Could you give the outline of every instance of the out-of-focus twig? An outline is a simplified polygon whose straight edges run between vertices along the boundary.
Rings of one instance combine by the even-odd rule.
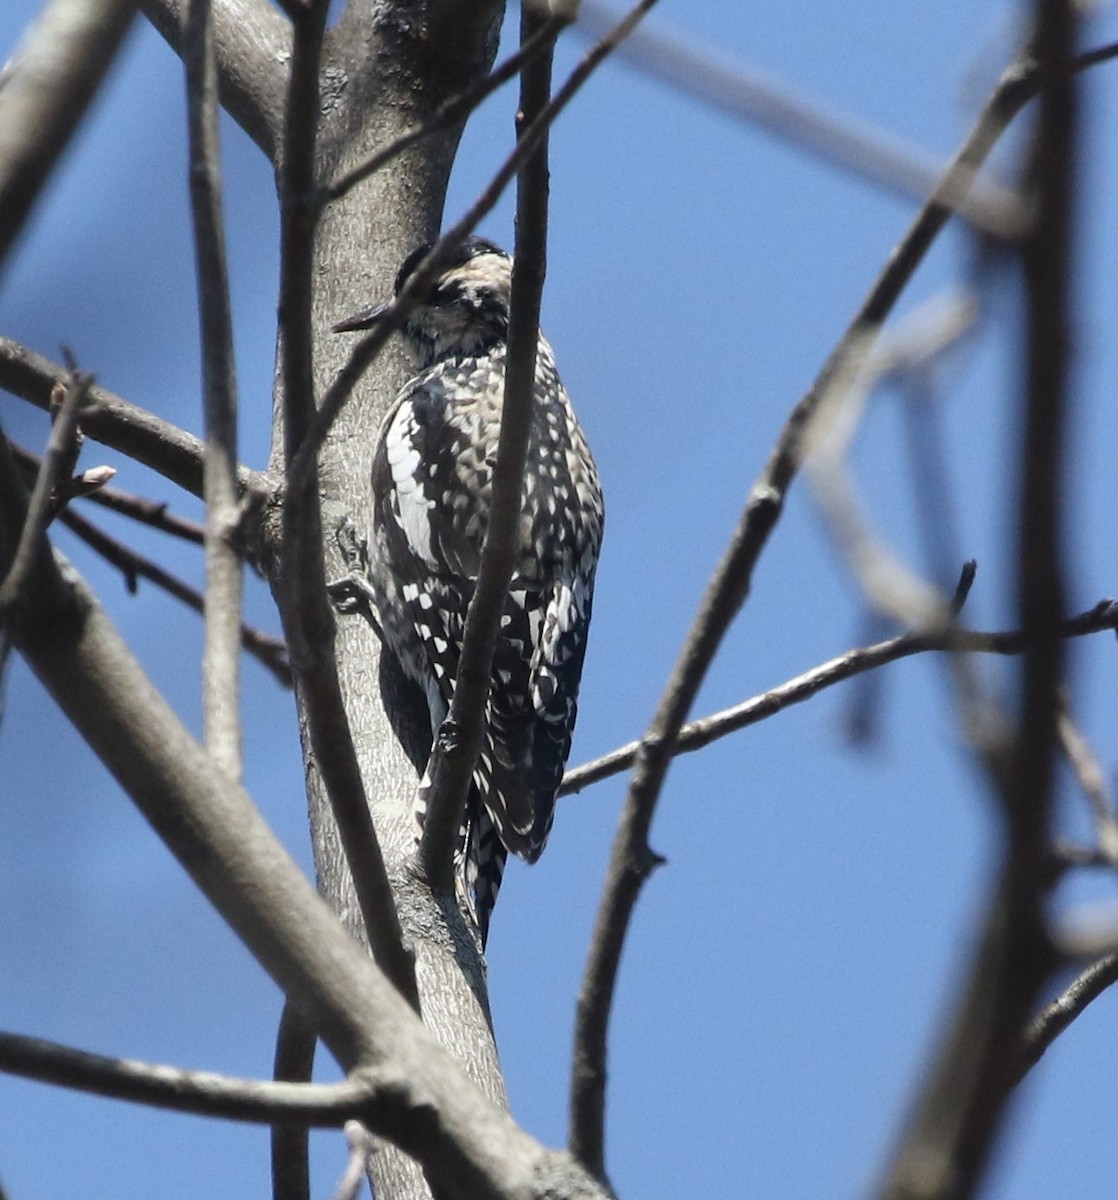
[[[113,61],[134,14],[137,0],[51,0],[17,52],[16,62],[8,69],[0,96],[0,265],[8,254],[46,180]]]
[[[305,1124],[276,1122],[272,1127],[271,1144],[272,1200],[310,1200],[309,1169],[309,1129]],[[277,1033],[273,1076],[278,1081],[297,1083],[311,1082],[317,1038],[291,1001],[285,1000]]]
[[[941,201],[985,232],[1004,238],[1020,234],[1027,219],[1026,206],[1004,186],[976,178],[977,167],[955,173],[944,189],[944,164],[892,134],[821,105],[758,69],[728,61],[711,50],[688,46],[679,33],[662,33],[646,27],[636,32],[619,51],[640,72],[665,81],[708,104],[763,129],[843,169],[921,202],[938,188]],[[610,10],[592,0],[582,0],[575,28],[595,37],[615,19]]]
[[[1061,698],[1058,722],[1058,731],[1062,750],[1076,777],[1092,811],[1100,855],[1118,869],[1118,823],[1102,769],[1087,739],[1076,725],[1065,693]]]
[[[1017,600],[1021,626],[1030,641],[1022,663],[1018,722],[993,739],[973,739],[998,801],[1004,834],[1003,855],[949,1028],[933,1053],[929,1074],[904,1129],[880,1194],[889,1200],[921,1195],[970,1198],[980,1185],[1005,1122],[1020,1043],[1038,999],[1060,957],[1048,927],[1046,901],[1051,879],[1051,831],[1058,749],[1058,713],[1064,654],[1063,518],[1066,493],[1064,466],[1073,266],[1073,216],[1078,173],[1078,98],[1073,56],[1076,40],[1076,11],[1070,0],[1038,0],[1033,44],[1044,79],[1030,161],[1029,181],[1036,198],[1036,217],[1021,246],[1025,281],[1025,344],[1027,379],[1019,424],[1017,518]]]

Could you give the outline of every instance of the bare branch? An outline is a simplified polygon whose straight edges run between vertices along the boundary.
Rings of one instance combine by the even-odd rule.
[[[287,68],[290,55],[291,30],[288,22],[270,5],[262,0],[224,0],[214,14],[214,44],[222,104],[271,161],[275,163],[282,129]],[[177,54],[183,51],[184,10],[188,0],[140,0],[140,9]]]
[[[1063,669],[1063,468],[1073,234],[1073,200],[1077,176],[1077,103],[1075,74],[1071,70],[1077,16],[1069,0],[1038,0],[1035,43],[1047,83],[1041,98],[1031,169],[1037,200],[1036,220],[1022,246],[1025,278],[1028,377],[1022,421],[1018,510],[1018,609],[1030,644],[1023,661],[1020,726],[1009,737],[980,748],[1000,802],[1006,842],[1004,858],[963,992],[880,1193],[891,1200],[918,1194],[966,1198],[978,1189],[1002,1127],[1016,1075],[1016,1055],[1036,1000],[1059,959],[1046,923],[1045,900],[1050,877],[1050,835],[1058,746],[1058,701]]]
[[[128,591],[135,592],[138,578],[147,579],[201,615],[204,611],[204,598],[198,591],[161,567],[127,547],[69,508],[58,517],[61,523],[123,574]],[[292,680],[286,645],[282,639],[271,636],[243,623],[240,627],[240,640],[242,647],[268,669],[282,686],[291,688]]]
[[[83,433],[148,467],[198,497],[203,496],[203,444],[199,439],[172,424],[98,386],[91,386],[80,415]],[[10,339],[0,336],[0,387],[46,411],[50,410],[50,396],[55,384],[64,383],[68,370]],[[263,477],[241,466],[238,477],[242,491],[263,485]]]
[[[849,651],[798,676],[781,685],[730,708],[682,726],[673,752],[678,755],[694,752],[727,735],[760,722],[839,683],[877,669],[889,663],[924,653],[989,653],[1016,657],[1028,650],[1028,638],[1024,631],[982,632],[959,629],[944,629],[906,634]],[[599,758],[567,771],[559,794],[568,795],[627,769],[635,760],[641,744],[635,740]],[[1118,604],[1108,600],[1062,624],[1062,636],[1079,637],[1101,632],[1118,630]]]
[[[283,566],[281,611],[294,671],[303,700],[315,766],[320,773],[335,817],[374,958],[417,1012],[419,1004],[413,958],[405,948],[395,903],[371,814],[341,692],[334,650],[334,623],[325,579],[316,450],[307,460],[307,471],[298,479],[292,467],[298,451],[306,445],[315,411],[311,314],[314,273],[314,239],[318,214],[314,205],[320,59],[327,9],[326,0],[314,0],[296,13],[280,183],[281,207],[281,278],[279,308],[283,404],[282,409],[286,484],[282,516]]]
[[[314,1127],[341,1127],[347,1120],[363,1112],[374,1098],[375,1088],[366,1082],[348,1081],[332,1084],[287,1083],[235,1078],[215,1074],[93,1054],[42,1039],[0,1032],[0,1071],[46,1083],[116,1099],[203,1116],[269,1124],[282,1119]]]
[[[44,184],[113,61],[134,14],[137,0],[52,0],[19,49],[15,67],[7,75],[0,96],[0,264],[5,259]]]
[[[447,719],[435,742],[424,780],[428,797],[419,857],[425,875],[434,889],[453,893],[454,850],[472,774],[483,739],[499,624],[518,554],[524,471],[535,396],[535,378],[541,299],[546,270],[547,209],[549,200],[547,129],[525,162],[518,179],[515,256],[513,265],[505,380],[497,458],[494,468],[490,509],[475,588],[468,608],[455,686]],[[548,104],[553,56],[549,50],[523,65],[517,121],[519,139]],[[521,42],[529,45],[542,23],[526,6],[522,10]]]
[[[202,375],[206,438],[204,482],[206,505],[205,560],[206,564],[205,635],[202,664],[202,700],[205,743],[217,762],[232,778],[240,777],[242,766],[241,724],[239,710],[239,645],[241,637],[242,565],[231,540],[239,517],[237,477],[237,402],[228,275],[223,218],[216,73],[213,61],[211,0],[188,0],[182,55],[186,73],[189,135],[190,185],[202,351]]]
[[[10,569],[0,584],[0,614],[19,602],[24,588],[37,559],[45,550],[45,532],[52,515],[56,490],[62,477],[69,475],[76,454],[78,413],[91,382],[88,377],[71,372],[65,385],[60,388],[62,398],[54,419],[46,451],[35,479],[24,524]]]
[[[659,860],[648,845],[648,832],[679,730],[728,624],[748,594],[753,570],[781,513],[785,496],[799,468],[805,434],[822,399],[856,347],[866,348],[952,212],[949,200],[958,195],[960,182],[970,179],[1015,114],[1035,90],[1037,77],[1031,55],[1024,54],[1008,69],[929,200],[923,206],[810,389],[792,411],[769,460],[749,496],[732,541],[715,572],[646,737],[641,742],[614,847],[578,1002],[570,1120],[571,1147],[596,1175],[603,1169],[607,1031],[621,951],[639,890]]]
[[[272,1128],[271,1155],[273,1200],[310,1200],[308,1126],[297,1123],[275,1123]],[[316,1047],[316,1035],[290,1001],[285,1001],[278,1029],[274,1065],[275,1080],[296,1083],[310,1083]]]
[[[1090,1004],[1118,981],[1118,954],[1111,954],[1094,962],[1083,971],[1062,994],[1036,1016],[1025,1034],[1018,1059],[1016,1083],[1020,1081],[1040,1060],[1059,1035],[1065,1031],[1086,1009]]]
[[[1058,718],[1058,733],[1063,753],[1071,767],[1090,806],[1095,826],[1099,850],[1104,860],[1118,869],[1118,823],[1102,769],[1088,741],[1076,724],[1065,693],[1061,697]]]

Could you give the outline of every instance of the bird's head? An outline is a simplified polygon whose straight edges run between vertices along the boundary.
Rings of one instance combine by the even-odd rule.
[[[473,237],[462,240],[407,318],[402,330],[421,368],[444,357],[477,354],[507,339],[512,261],[507,253],[485,239]],[[394,293],[399,296],[435,244],[427,242],[413,250],[404,261],[396,277]],[[371,329],[389,308],[381,304],[334,325],[335,332]]]

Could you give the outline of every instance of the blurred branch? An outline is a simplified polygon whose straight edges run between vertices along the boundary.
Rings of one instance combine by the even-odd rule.
[[[694,752],[722,737],[762,721],[834,685],[902,659],[925,653],[989,653],[1008,656],[1022,655],[1030,646],[1025,631],[983,632],[946,628],[905,634],[865,647],[853,649],[796,677],[779,686],[725,710],[682,726],[673,752],[677,755]],[[635,760],[641,744],[635,740],[601,757],[567,771],[559,794],[568,795],[627,769]],[[1107,599],[1095,607],[1063,623],[1062,637],[1081,637],[1100,632],[1118,630],[1118,604]]]
[[[513,264],[506,365],[498,451],[494,467],[490,508],[474,591],[467,613],[454,691],[446,721],[436,738],[422,786],[426,793],[426,813],[419,850],[420,863],[431,888],[453,894],[455,849],[470,781],[484,737],[493,661],[502,613],[518,555],[524,472],[534,402],[540,307],[546,270],[549,181],[547,128],[518,175],[515,255]],[[548,103],[553,60],[550,47],[523,65],[516,133],[521,139]],[[529,45],[545,20],[522,7],[521,42]]]
[[[1041,96],[1029,178],[1036,196],[1036,219],[1022,245],[1026,293],[1026,347],[1028,374],[1021,423],[1024,434],[1019,450],[1017,593],[1021,624],[1030,641],[1023,661],[1019,725],[1013,732],[995,739],[974,739],[999,800],[1005,838],[1004,857],[951,1025],[938,1047],[880,1194],[892,1200],[918,1195],[969,1198],[979,1187],[1005,1120],[1020,1044],[1036,1000],[1059,959],[1047,925],[1045,906],[1050,878],[1050,836],[1058,747],[1058,702],[1063,666],[1063,455],[1068,374],[1074,195],[1077,178],[1077,101],[1074,72],[1070,71],[1077,19],[1070,0],[1038,0],[1034,46],[1047,84]]]
[[[315,412],[312,323],[315,232],[318,214],[314,204],[321,48],[328,8],[327,0],[310,0],[306,6],[291,6],[294,36],[283,137],[282,168],[280,172],[281,238],[279,325],[281,333],[282,415],[286,482],[282,513],[283,563],[280,607],[315,766],[321,775],[340,836],[372,952],[378,964],[416,1012],[419,1005],[413,957],[405,947],[391,887],[373,823],[340,686],[334,648],[334,623],[324,571],[322,526],[316,453],[309,457],[305,473],[297,479],[292,469],[298,451],[306,444]]]
[[[121,1100],[203,1116],[270,1124],[280,1118],[312,1127],[341,1127],[347,1119],[361,1114],[375,1097],[376,1086],[368,1082],[346,1081],[330,1084],[293,1083],[243,1079],[93,1054],[42,1039],[0,1032],[0,1071],[49,1084]]]
[[[199,439],[171,423],[95,385],[90,387],[79,417],[83,433],[141,463],[199,498],[203,495],[203,444]],[[10,339],[0,336],[0,387],[45,411],[49,411],[51,391],[56,384],[65,382],[68,368],[52,362]],[[240,466],[238,476],[241,490],[263,487],[262,476]]]
[[[458,244],[492,208],[547,134],[554,121],[595,70],[631,32],[657,0],[641,0],[609,33],[595,44],[529,126],[520,133],[515,148],[465,214],[442,235],[377,322],[375,329],[356,344],[347,362],[320,401],[308,435],[288,470],[289,486],[302,487],[326,435],[352,391],[390,336],[401,328],[409,312],[428,289],[445,263],[450,248]]]
[[[4,86],[0,91],[0,265],[6,258],[34,203],[116,55],[135,12],[136,0],[51,0],[22,43],[13,66],[6,69]]]
[[[941,202],[987,233],[1003,238],[1020,235],[1028,216],[1020,199],[1002,185],[976,178],[976,168],[953,173],[948,190],[943,187],[945,165],[917,147],[903,143],[897,136],[835,111],[830,103],[826,108],[757,69],[722,59],[714,51],[687,46],[679,33],[661,33],[645,27],[633,35],[619,53],[644,75],[663,80],[702,102],[758,127],[828,162],[883,187],[921,202],[937,188]],[[595,37],[615,19],[610,10],[592,0],[582,0],[575,29]]]
[[[1065,1031],[1086,1009],[1090,1004],[1118,981],[1118,954],[1111,954],[1100,959],[1088,966],[1059,997],[1041,1011],[1035,1018],[1025,1034],[1018,1058],[1014,1083],[1019,1083],[1040,1060],[1059,1035]]]
[[[974,127],[897,248],[810,389],[792,411],[764,470],[752,489],[729,546],[712,577],[648,731],[641,742],[613,851],[577,1007],[570,1129],[581,1131],[575,1153],[597,1173],[603,1164],[607,1034],[621,952],[639,891],[659,860],[648,844],[648,832],[681,726],[725,632],[749,592],[753,570],[780,515],[785,496],[800,466],[805,435],[821,402],[856,351],[864,352],[949,216],[960,189],[970,179],[1015,114],[1035,90],[1038,78],[1032,56],[1026,52],[1004,73]]]
[[[60,514],[59,521],[67,528],[124,575],[126,587],[134,594],[139,578],[147,579],[200,614],[204,613],[204,599],[201,593],[180,579],[111,537],[70,508]],[[244,649],[268,669],[282,686],[291,688],[292,680],[286,645],[282,639],[270,636],[245,624],[240,625],[240,642]]]
[[[231,541],[239,518],[237,474],[237,403],[231,312],[223,217],[216,75],[213,56],[211,0],[188,0],[182,56],[186,74],[190,169],[190,192],[202,350],[202,386],[206,437],[204,475],[206,510],[205,562],[206,566],[205,635],[202,663],[202,695],[204,742],[218,764],[233,778],[241,777],[242,745],[239,705],[239,653],[243,583],[241,561]]]
[[[1118,868],[1118,823],[1102,769],[1089,743],[1077,726],[1071,713],[1066,694],[1061,696],[1058,718],[1058,733],[1062,750],[1078,781],[1091,809],[1099,848],[1102,858],[1112,866]]]
[[[309,1130],[305,1123],[277,1123],[272,1125],[271,1146],[272,1200],[310,1200],[309,1175]],[[283,1007],[277,1034],[273,1074],[277,1081],[304,1084],[311,1082],[317,1038],[313,1030],[308,1026],[295,1006],[287,999]]]
[[[214,15],[214,43],[221,102],[237,122],[272,162],[276,161],[283,121],[284,98],[291,39],[290,25],[271,5],[261,0],[222,0]],[[176,53],[182,54],[184,42],[184,13],[188,0],[140,0],[140,9]]]
[[[356,1119],[345,1122],[344,1131],[349,1154],[344,1175],[333,1195],[332,1200],[355,1200],[365,1181],[370,1159],[376,1148],[374,1139],[365,1127]]]

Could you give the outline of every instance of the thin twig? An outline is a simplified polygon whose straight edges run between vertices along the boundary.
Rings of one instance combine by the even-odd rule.
[[[597,67],[622,43],[657,0],[641,0],[616,27],[591,48],[542,111],[521,134],[512,153],[463,216],[443,234],[368,335],[361,339],[351,353],[348,361],[322,398],[308,434],[288,472],[289,485],[302,489],[322,443],[352,391],[391,335],[401,328],[408,314],[426,293],[450,252],[492,209],[558,116]]]
[[[310,1200],[309,1171],[309,1129],[304,1123],[277,1123],[272,1125],[271,1144],[272,1200]],[[314,1031],[308,1027],[295,1005],[285,1000],[277,1033],[273,1075],[276,1080],[291,1083],[307,1083],[311,1081],[317,1040]]]
[[[46,450],[29,498],[26,518],[9,572],[0,584],[0,614],[19,603],[37,557],[46,551],[45,532],[52,515],[56,490],[63,477],[68,475],[75,457],[78,434],[78,414],[91,382],[88,376],[72,371],[61,389],[62,399],[54,418]]]
[[[216,70],[214,65],[211,0],[189,0],[183,35],[183,60],[186,71],[190,162],[190,191],[202,349],[202,381],[206,441],[204,475],[206,510],[205,561],[206,570],[205,635],[202,662],[202,697],[204,742],[218,763],[233,779],[241,776],[242,747],[239,705],[239,653],[243,583],[241,562],[231,540],[238,519],[237,454],[237,403],[231,311],[223,218]]]
[[[84,434],[148,467],[198,497],[203,496],[203,444],[199,439],[174,425],[98,386],[91,386],[80,415],[80,423]],[[53,362],[8,338],[0,337],[0,387],[49,413],[52,388],[66,378],[68,368]],[[241,466],[237,474],[242,490],[249,490],[261,481],[260,475]]]
[[[647,734],[641,744],[613,852],[578,1002],[571,1097],[570,1144],[577,1157],[599,1177],[604,1168],[604,1128],[607,1032],[622,948],[639,891],[658,861],[648,844],[648,833],[678,733],[726,627],[747,596],[755,566],[780,515],[785,496],[800,466],[804,436],[822,399],[857,345],[867,346],[952,212],[945,198],[957,196],[961,181],[972,177],[1014,115],[1034,92],[1037,79],[1031,55],[1022,56],[1004,75],[930,199],[923,206],[810,389],[791,412],[775,448],[748,499],[732,541],[715,572]]]
[[[432,116],[421,125],[400,135],[375,152],[361,164],[340,176],[322,191],[320,202],[326,204],[336,201],[415,143],[447,128],[470,114],[489,96],[539,55],[553,48],[557,36],[571,23],[571,17],[564,13],[556,13],[546,18],[530,39],[488,75],[441,105]]]
[[[690,722],[682,727],[674,749],[675,756],[694,752],[729,734],[758,723],[837,684],[902,659],[925,653],[989,653],[1010,656],[1020,655],[1028,649],[1028,639],[1023,631],[988,632],[943,629],[902,635],[844,653],[772,689],[712,715]],[[608,754],[567,771],[559,795],[573,794],[595,783],[625,771],[635,761],[641,742],[634,740]],[[1064,637],[1080,637],[1100,632],[1118,630],[1118,604],[1108,600],[1064,623],[1062,632]]]
[[[342,1127],[346,1120],[363,1114],[375,1097],[375,1087],[366,1082],[347,1081],[333,1084],[288,1083],[236,1078],[93,1054],[42,1039],[0,1032],[0,1071],[46,1083],[126,1101],[198,1115],[258,1123],[273,1123],[280,1119],[316,1127]]]
[[[423,870],[433,889],[453,891],[454,852],[471,776],[482,744],[499,623],[518,555],[524,469],[535,396],[535,377],[541,300],[546,268],[548,185],[547,129],[526,161],[518,178],[515,254],[512,275],[507,355],[498,452],[493,475],[491,503],[475,589],[468,608],[456,681],[445,728],[455,731],[454,738],[437,736],[425,777],[426,813],[418,856]],[[517,136],[521,138],[545,107],[550,93],[552,57],[550,49],[522,67]],[[521,43],[529,44],[542,20],[522,8]]]
[[[136,10],[136,0],[51,0],[18,52],[17,62],[6,78],[0,97],[0,264],[5,259],[42,188],[113,61]]]
[[[1058,734],[1063,752],[1076,777],[1091,809],[1099,849],[1103,858],[1118,869],[1118,823],[1101,766],[1088,741],[1076,724],[1065,693],[1061,696],[1058,720]]]
[[[1090,1004],[1118,981],[1118,954],[1110,954],[1089,965],[1068,987],[1063,993],[1036,1016],[1024,1036],[1017,1063],[1015,1084],[1019,1082],[1040,1060],[1059,1035],[1065,1031],[1085,1010]]]
[[[294,35],[280,180],[281,210],[281,276],[279,316],[282,339],[283,438],[286,484],[282,514],[283,564],[281,612],[315,762],[332,808],[374,958],[415,1010],[419,1004],[413,958],[405,948],[395,902],[372,818],[341,692],[334,650],[334,622],[326,587],[316,451],[307,458],[307,470],[299,477],[293,468],[299,451],[307,445],[315,410],[311,318],[314,287],[314,240],[318,214],[314,204],[320,60],[328,3],[314,0],[293,15]]]
[[[122,572],[128,592],[135,593],[139,578],[145,578],[200,614],[204,612],[204,599],[201,593],[180,579],[111,537],[95,525],[69,508],[60,514],[59,521],[105,560]],[[246,624],[241,624],[240,641],[243,648],[269,670],[281,685],[291,688],[292,678],[286,645],[283,640],[264,633]]]

